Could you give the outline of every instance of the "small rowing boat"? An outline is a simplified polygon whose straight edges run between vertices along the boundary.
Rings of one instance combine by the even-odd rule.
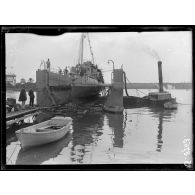
[[[34,146],[41,145],[56,141],[60,139],[65,136],[70,129],[70,125],[72,124],[72,118],[68,117],[64,117],[58,116],[57,117],[53,117],[53,118],[49,120],[32,126],[18,130],[17,132],[16,130],[16,135],[21,144],[22,148],[24,148]]]

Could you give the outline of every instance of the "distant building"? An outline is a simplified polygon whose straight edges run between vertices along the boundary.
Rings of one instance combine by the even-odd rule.
[[[26,82],[26,81],[23,77],[20,81],[20,84],[25,84]]]
[[[6,74],[6,83],[8,83],[14,86],[16,85],[16,75],[14,74]]]

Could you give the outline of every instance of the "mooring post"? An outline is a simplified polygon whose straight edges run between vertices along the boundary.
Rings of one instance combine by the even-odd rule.
[[[114,69],[113,72],[113,80],[111,88],[105,103],[104,106],[104,110],[106,111],[118,113],[119,112],[123,112],[124,109],[123,104],[123,85],[124,87],[123,78],[123,69]]]

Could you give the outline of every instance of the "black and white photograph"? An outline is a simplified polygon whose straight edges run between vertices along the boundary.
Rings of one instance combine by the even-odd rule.
[[[6,138],[6,166],[13,165],[17,170],[17,166],[36,165],[43,167],[47,165],[63,166],[74,165],[94,165],[98,166],[107,165],[111,167],[115,165],[122,167],[126,165],[148,166],[153,165],[163,166],[180,165],[184,169],[191,169],[193,162],[192,100],[192,32],[190,28],[154,27],[119,28],[115,27],[61,27],[46,27],[41,26],[27,31],[22,27],[12,28],[4,27],[3,31],[5,35],[5,97],[6,127],[4,131]]]

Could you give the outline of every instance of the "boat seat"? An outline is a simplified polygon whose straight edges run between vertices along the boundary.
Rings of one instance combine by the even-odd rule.
[[[59,126],[53,125],[55,126],[51,125],[53,126],[46,126],[41,128],[37,128],[36,130],[37,132],[50,131],[59,129],[63,127],[64,126],[61,126],[57,125]]]
[[[55,117],[51,119],[48,123],[48,125],[53,126],[66,126],[71,120],[72,122],[72,118],[68,117]]]

